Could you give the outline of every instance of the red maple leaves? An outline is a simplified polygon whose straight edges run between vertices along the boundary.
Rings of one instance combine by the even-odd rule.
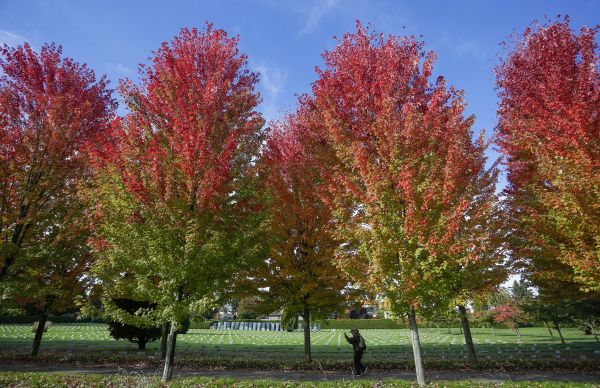
[[[216,208],[218,199],[226,192],[231,170],[235,167],[237,150],[248,136],[254,136],[263,119],[253,110],[260,99],[253,89],[258,79],[256,74],[246,70],[247,58],[237,51],[237,38],[229,38],[223,30],[214,30],[209,23],[204,31],[182,29],[170,44],[164,42],[156,52],[150,66],[141,68],[142,78],[140,87],[128,81],[121,82],[121,92],[132,113],[113,124],[116,147],[113,156],[129,191],[145,202],[183,200],[191,207],[199,210]]]
[[[583,291],[600,290],[600,282],[597,237],[600,233],[600,117],[600,74],[598,70],[598,45],[594,40],[599,28],[582,28],[578,34],[572,31],[567,19],[527,29],[509,54],[497,69],[497,82],[501,99],[499,108],[498,143],[506,157],[509,186],[507,191],[516,223],[515,227],[518,238],[513,245],[517,259],[533,260],[531,271],[537,283],[550,288],[557,284],[556,279],[570,277]]]
[[[27,237],[33,225],[48,220],[63,203],[69,203],[75,193],[76,183],[84,179],[89,171],[86,151],[97,144],[97,139],[106,129],[116,107],[104,77],[97,81],[93,71],[69,58],[62,58],[62,48],[54,45],[44,45],[38,54],[26,44],[15,48],[4,47],[0,49],[0,66],[2,73],[0,81],[0,234],[3,244],[13,244],[13,249],[3,249],[2,266],[0,277],[4,276],[14,260],[14,256]]]

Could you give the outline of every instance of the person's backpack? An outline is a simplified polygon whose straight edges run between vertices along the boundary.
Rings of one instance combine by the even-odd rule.
[[[359,338],[359,343],[358,345],[359,349],[363,351],[366,350],[366,344],[363,337],[361,335]]]

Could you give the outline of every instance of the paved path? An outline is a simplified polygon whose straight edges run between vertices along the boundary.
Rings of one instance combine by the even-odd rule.
[[[444,380],[458,380],[499,381],[563,381],[600,383],[600,372],[591,371],[519,371],[515,372],[489,371],[484,372],[462,371],[427,371],[426,375],[427,381]],[[320,381],[351,379],[350,368],[348,373],[336,371],[309,372],[305,371],[268,371],[246,370],[210,370],[188,369],[174,369],[174,377],[188,376],[223,377],[255,379],[291,380],[300,381],[316,380]],[[55,364],[15,363],[1,363],[0,371],[39,372],[88,373],[133,375],[139,374],[148,375],[160,375],[162,371],[156,368],[143,369],[130,367],[120,368],[92,367],[83,367]],[[403,371],[370,371],[366,378],[372,380],[379,380],[391,378],[407,380],[415,380],[414,373]]]

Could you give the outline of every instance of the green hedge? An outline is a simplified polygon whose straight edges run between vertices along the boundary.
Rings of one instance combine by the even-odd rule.
[[[190,329],[209,329],[211,325],[216,321],[192,321],[190,325]]]
[[[403,323],[395,321],[391,319],[337,319],[335,320],[327,320],[325,324],[322,325],[322,329],[334,329],[349,330],[354,328],[359,329],[395,329],[404,328],[405,326]]]

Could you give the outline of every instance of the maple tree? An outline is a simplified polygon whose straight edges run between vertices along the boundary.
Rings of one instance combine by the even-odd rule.
[[[247,58],[237,50],[238,37],[227,37],[226,32],[207,24],[204,30],[184,29],[169,43],[165,42],[154,54],[151,65],[142,67],[139,86],[123,80],[120,90],[131,112],[115,121],[98,169],[98,186],[93,194],[98,205],[94,216],[98,225],[92,243],[99,257],[93,271],[103,283],[103,302],[108,315],[117,310],[112,308],[111,299],[125,297],[157,303],[154,312],[142,312],[139,318],[145,321],[171,321],[163,379],[171,380],[177,330],[183,320],[209,306],[214,298],[234,277],[239,268],[247,265],[261,252],[260,237],[262,217],[254,200],[254,176],[249,172],[261,142],[263,120],[255,110],[259,97],[253,88],[259,77],[247,69]]]
[[[505,325],[514,331],[519,339],[521,335],[520,333],[518,324],[523,318],[524,313],[521,308],[514,303],[510,302],[495,307],[493,310],[494,321],[497,323],[501,323]]]
[[[368,284],[389,300],[394,312],[408,314],[418,383],[424,384],[424,374],[415,314],[418,309],[447,306],[452,284],[445,269],[456,263],[475,261],[478,253],[465,251],[465,242],[455,237],[465,222],[465,213],[477,192],[476,187],[485,162],[483,155],[486,145],[482,135],[473,143],[471,129],[473,117],[465,118],[462,92],[447,86],[442,76],[430,83],[435,54],[423,52],[423,44],[412,37],[383,36],[371,32],[358,23],[356,32],[345,34],[335,49],[324,53],[325,69],[318,70],[319,79],[313,84],[313,98],[308,98],[317,113],[312,126],[329,145],[336,163],[327,165],[332,189],[355,197],[356,204],[351,210],[361,256],[367,258]]]
[[[302,316],[303,321],[305,354],[308,361],[312,361],[310,341],[310,323],[316,319],[324,319],[334,312],[342,312],[346,298],[353,293],[345,289],[350,282],[336,266],[333,257],[336,249],[341,243],[335,235],[336,224],[332,213],[333,208],[321,199],[323,184],[310,143],[306,138],[311,132],[302,125],[302,120],[296,115],[290,115],[284,120],[273,125],[259,164],[260,176],[265,192],[265,205],[269,218],[270,251],[267,259],[250,270],[246,277],[247,281],[237,285],[258,299],[255,308],[264,313],[269,313],[281,309],[290,317]]]
[[[3,306],[13,306],[41,316],[33,342],[32,355],[38,355],[44,326],[49,314],[60,314],[75,309],[75,299],[83,294],[88,285],[83,273],[88,269],[91,258],[86,242],[89,231],[86,224],[81,221],[86,208],[78,195],[78,190],[89,182],[90,174],[87,152],[107,128],[116,106],[104,77],[97,81],[93,71],[69,58],[62,57],[62,47],[51,44],[44,44],[38,53],[27,44],[13,48],[6,46],[0,49],[0,172],[0,294]]]
[[[53,44],[44,44],[38,54],[26,43],[15,48],[5,46],[0,49],[0,125],[0,281],[13,274],[11,270],[23,248],[27,247],[29,242],[43,240],[43,230],[37,227],[39,223],[47,222],[64,204],[72,199],[78,182],[84,179],[88,170],[85,151],[106,128],[116,106],[104,77],[97,81],[93,71],[69,58],[62,57],[62,48]]]
[[[511,242],[514,259],[523,263],[531,280],[538,286],[543,294],[553,294],[564,298],[566,292],[573,294],[597,294],[600,290],[599,253],[600,219],[600,116],[600,78],[598,68],[598,45],[595,40],[599,27],[583,28],[577,33],[571,29],[569,18],[559,21],[549,22],[526,29],[497,68],[497,83],[500,100],[498,114],[497,141],[505,157],[509,185],[506,191],[514,224],[514,234]]]

